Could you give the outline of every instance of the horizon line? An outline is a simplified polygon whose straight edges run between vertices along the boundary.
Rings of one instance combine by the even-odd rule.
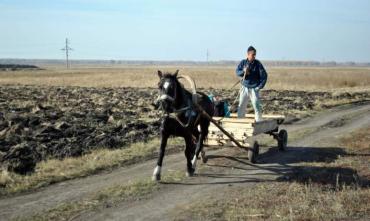
[[[239,62],[240,60],[223,59],[217,60],[208,60],[210,61],[202,60],[181,59],[173,60],[150,59],[113,59],[115,58],[109,59],[104,59],[86,58],[82,58],[80,59],[69,59],[69,61],[103,61],[110,62],[114,61],[127,62],[189,62],[206,63],[229,62]],[[261,59],[257,59],[266,62],[295,62],[318,63],[323,64],[327,63],[348,64],[348,63],[357,64],[370,64],[370,61],[341,61],[329,60],[325,61],[311,60],[285,60]],[[0,60],[21,60],[48,61],[60,61],[65,62],[65,59],[61,58],[0,58]]]

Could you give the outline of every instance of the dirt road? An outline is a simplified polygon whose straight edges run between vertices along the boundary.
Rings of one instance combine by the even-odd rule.
[[[359,128],[370,125],[370,102],[350,105],[338,107],[293,124],[284,126],[291,135],[306,130],[305,135],[289,142],[287,151],[279,152],[274,148],[262,147],[260,156],[257,164],[251,166],[246,157],[246,153],[236,148],[208,151],[209,160],[206,165],[199,164],[196,176],[177,183],[162,183],[163,188],[144,199],[133,201],[126,201],[112,207],[82,214],[74,219],[79,220],[172,220],[174,212],[178,209],[194,200],[207,196],[222,196],[222,190],[233,185],[240,185],[246,188],[252,188],[260,182],[267,182],[283,178],[297,163],[317,160],[318,154],[322,148],[337,150],[341,148],[337,138]],[[0,199],[0,214],[1,220],[9,220],[18,216],[26,216],[52,208],[62,203],[79,200],[103,188],[116,184],[122,184],[151,176],[155,163],[155,159],[142,163],[117,169],[111,172],[103,173],[85,178],[67,181],[44,188],[32,193],[24,194],[8,198]],[[182,152],[165,157],[163,175],[170,170],[185,170],[185,158]],[[338,151],[334,151],[333,157],[337,157]]]

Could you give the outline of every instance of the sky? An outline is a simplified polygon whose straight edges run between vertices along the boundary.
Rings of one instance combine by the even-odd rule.
[[[70,46],[74,49],[69,56],[73,59],[169,60],[206,60],[206,52],[208,48],[210,60],[238,60],[242,59],[248,46],[253,44],[257,49],[257,57],[262,60],[303,60],[349,62],[370,62],[370,0],[345,1],[341,0],[262,0],[258,1],[244,0],[119,0],[60,0],[56,1],[46,0],[0,0],[0,58],[21,58],[64,59],[64,53],[60,49],[64,47],[65,38],[70,39]]]

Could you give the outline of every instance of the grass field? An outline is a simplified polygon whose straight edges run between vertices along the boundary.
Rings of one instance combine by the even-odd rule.
[[[347,136],[340,138],[341,144],[345,147],[346,155],[339,158],[332,162],[316,162],[304,163],[308,166],[321,168],[318,170],[299,170],[294,176],[295,181],[287,183],[283,182],[261,183],[250,188],[238,187],[231,187],[226,190],[224,195],[230,196],[230,200],[206,198],[179,209],[179,214],[176,220],[368,220],[370,209],[370,191],[369,186],[370,170],[369,165],[370,161],[368,155],[370,148],[370,137],[368,132],[370,128],[366,127],[358,130]],[[346,168],[355,172],[352,174],[344,175],[338,170],[336,175],[332,173],[338,168]]]
[[[44,67],[44,70],[27,71],[29,70],[0,72],[0,84],[20,84],[33,85],[66,86],[110,87],[156,87],[157,79],[157,70],[172,71],[179,69],[181,74],[189,75],[194,78],[199,88],[218,88],[229,89],[238,79],[234,73],[235,67],[231,66],[127,66],[120,66],[116,67],[77,67],[67,70],[61,67]],[[347,91],[362,90],[368,90],[370,83],[370,68],[366,67],[306,67],[267,67],[269,78],[265,89],[290,90],[328,91],[338,89]]]

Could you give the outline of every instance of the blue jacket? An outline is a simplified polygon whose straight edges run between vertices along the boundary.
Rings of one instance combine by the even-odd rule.
[[[259,87],[257,88],[261,89],[265,86],[267,79],[267,73],[263,66],[259,60],[254,60],[251,64],[247,59],[243,59],[237,67],[236,70],[236,74],[239,78],[244,76],[244,72],[243,70],[246,66],[249,70],[249,74],[242,82],[243,85],[248,88],[254,88]]]

